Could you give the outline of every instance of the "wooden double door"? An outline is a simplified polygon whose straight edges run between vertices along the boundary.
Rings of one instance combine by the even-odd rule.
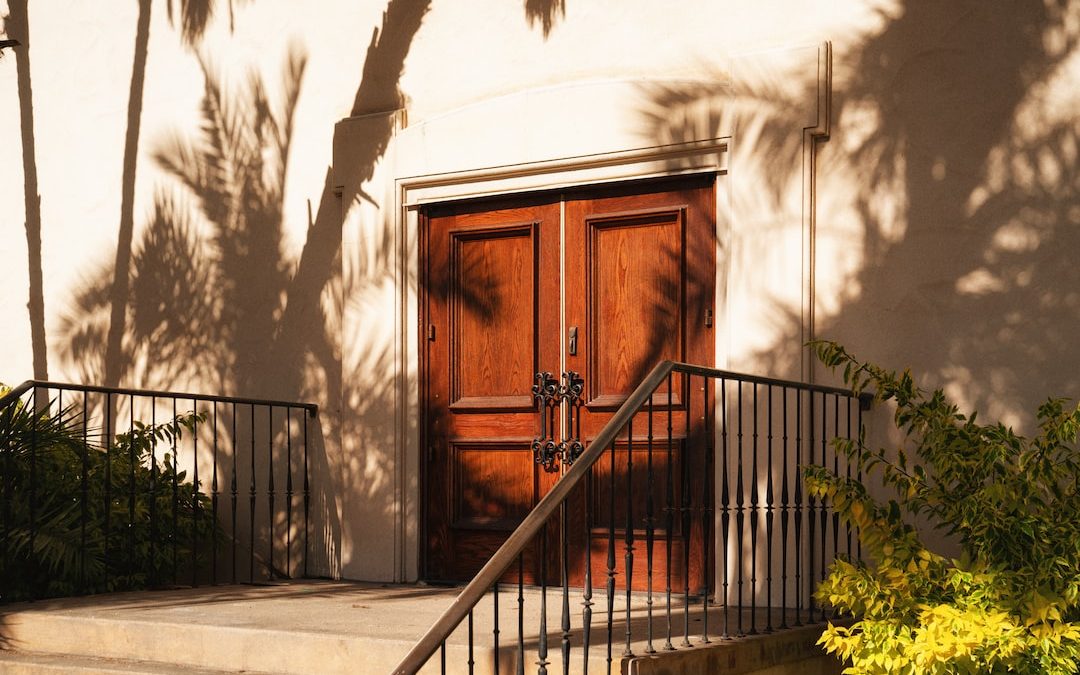
[[[712,323],[715,281],[715,177],[698,177],[441,205],[425,208],[422,230],[422,397],[423,575],[433,581],[467,581],[489,558],[565,470],[549,471],[535,461],[532,444],[538,433],[538,405],[531,394],[536,372],[576,371],[585,381],[579,413],[581,440],[587,445],[648,371],[663,358],[711,365],[714,355]],[[605,456],[570,502],[571,526],[564,532],[557,519],[546,529],[548,550],[554,553],[563,537],[570,547],[571,583],[580,584],[586,562],[592,558],[594,573],[604,569],[609,536],[614,524],[622,566],[627,507],[632,509],[636,540],[644,543],[648,495],[652,491],[656,543],[654,570],[663,573],[670,538],[673,576],[681,579],[689,562],[692,578],[701,578],[701,518],[694,518],[687,551],[681,516],[674,517],[674,530],[668,538],[666,505],[700,504],[705,478],[701,460],[702,387],[675,375],[669,401],[666,386],[653,397],[654,436],[653,475],[647,475],[647,414],[635,418],[633,442],[624,437],[615,445],[615,509],[611,509],[611,460]],[[526,581],[537,579],[541,565],[536,544],[523,554]],[[669,415],[674,429],[672,464],[669,468],[666,435]],[[633,575],[644,584],[645,554],[638,554]],[[547,569],[549,582],[559,579],[554,554]],[[628,453],[633,452],[632,485],[625,484]]]

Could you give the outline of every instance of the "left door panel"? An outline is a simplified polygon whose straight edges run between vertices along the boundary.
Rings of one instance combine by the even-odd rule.
[[[425,576],[431,580],[467,581],[493,554],[558,478],[534,462],[531,447],[538,423],[531,389],[536,371],[559,372],[559,277],[560,203],[539,197],[527,202],[440,205],[426,211],[426,267],[423,281],[426,311],[426,398],[424,483],[426,493]],[[526,581],[538,576],[537,557],[531,549],[525,553],[523,564]]]

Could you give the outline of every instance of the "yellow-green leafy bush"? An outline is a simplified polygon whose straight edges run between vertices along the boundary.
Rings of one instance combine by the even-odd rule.
[[[858,530],[866,563],[838,559],[817,591],[818,600],[856,618],[850,627],[830,625],[820,639],[825,649],[848,662],[846,673],[1080,673],[1080,453],[1077,449],[1080,408],[1066,409],[1063,399],[1050,399],[1038,409],[1038,434],[1026,439],[1002,424],[981,424],[952,405],[940,390],[928,394],[916,386],[909,372],[898,373],[859,361],[837,344],[824,342],[814,346],[826,366],[843,369],[845,382],[857,391],[872,390],[878,400],[895,402],[895,424],[906,434],[907,446],[893,453],[868,448],[862,439],[840,442],[837,448],[865,473],[863,481],[878,480],[896,496],[884,504],[872,498],[862,482],[816,467],[803,467],[809,493],[830,500],[843,519]],[[962,547],[959,559],[950,559],[926,548],[912,522],[916,516],[947,532]]]

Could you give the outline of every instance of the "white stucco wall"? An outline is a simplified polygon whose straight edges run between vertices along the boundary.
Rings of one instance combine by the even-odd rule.
[[[720,365],[775,375],[808,375],[813,368],[799,344],[810,336],[833,338],[890,367],[909,367],[930,386],[945,386],[960,402],[1024,427],[1034,406],[1049,393],[1080,397],[1080,368],[1072,347],[1080,322],[1079,272],[1072,255],[1080,243],[1077,100],[1080,89],[1080,5],[1035,2],[990,8],[981,3],[861,2],[658,2],[643,0],[567,0],[547,35],[520,4],[470,0],[434,3],[414,36],[391,22],[382,37],[404,51],[402,112],[385,93],[358,106],[365,113],[391,112],[398,133],[367,175],[350,176],[350,155],[333,156],[335,124],[352,112],[373,32],[383,21],[384,2],[334,0],[303,8],[283,0],[232,3],[214,3],[216,14],[196,49],[185,47],[160,2],[153,4],[135,193],[136,243],[150,219],[156,193],[179,195],[197,227],[208,226],[185,192],[153,158],[172,134],[198,138],[203,78],[196,53],[222,75],[225,91],[239,92],[252,70],[262,75],[270,102],[277,101],[284,59],[294,44],[309,55],[297,105],[281,211],[281,260],[286,278],[296,270],[308,236],[308,201],[317,213],[327,170],[364,192],[332,208],[344,220],[340,252],[320,293],[324,325],[307,325],[310,347],[304,379],[291,395],[313,398],[323,407],[329,498],[340,520],[330,572],[382,580],[410,574],[406,541],[416,519],[401,448],[415,442],[412,336],[402,330],[415,307],[398,285],[409,282],[409,238],[396,181],[421,175],[725,137],[729,170],[721,203],[728,211]],[[73,302],[79,293],[110,278],[120,212],[121,175],[137,3],[33,2],[29,13],[37,171],[42,208],[45,326],[51,379],[83,379],[89,367],[70,356],[70,328],[90,319]],[[0,294],[0,381],[15,383],[32,376],[16,56],[8,49],[0,63],[0,203],[5,284]],[[612,82],[636,85],[636,103],[622,103],[614,135],[624,147],[607,146],[566,120]],[[520,117],[500,128],[499,106],[520,106],[538,91],[562,91],[568,114],[558,122]],[[273,377],[206,378],[210,365],[190,372],[187,387],[253,386],[247,395],[282,395]],[[825,41],[832,41],[832,86],[822,93],[818,61],[805,56]],[[816,171],[808,174],[805,126],[816,126],[830,136],[817,146]],[[168,387],[140,370],[127,374],[125,385]],[[813,120],[822,99],[831,104],[829,120]],[[349,141],[362,145],[383,132],[376,128]],[[381,532],[398,532],[388,555]],[[458,137],[444,130],[457,120],[464,125]],[[482,116],[486,142],[473,140]],[[425,140],[423,129],[444,129]],[[811,241],[816,265],[808,269]]]

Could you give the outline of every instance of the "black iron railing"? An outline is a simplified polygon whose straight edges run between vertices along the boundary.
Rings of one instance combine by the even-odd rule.
[[[315,404],[236,397],[27,381],[0,397],[0,601],[129,589],[248,582],[307,575],[311,496],[308,468],[309,433],[318,411]]]
[[[557,664],[562,673],[611,672],[621,657],[691,648],[715,640],[821,622],[827,614],[813,600],[814,588],[835,556],[858,557],[856,534],[844,528],[828,503],[806,495],[799,467],[817,463],[848,474],[852,470],[834,450],[831,440],[860,433],[865,402],[846,390],[748,375],[665,361],[657,366],[590,440],[562,476],[394,671],[400,674],[414,673],[426,665],[444,672],[473,672],[482,658],[485,672],[546,673]],[[561,388],[546,372],[539,380],[540,437],[535,445],[538,461],[547,468],[572,458],[555,443],[552,402]],[[532,543],[545,561],[555,521],[561,529],[554,566],[541,562],[532,577],[540,587],[526,588],[524,553]],[[579,392],[562,398],[568,424],[561,436],[575,440],[579,438],[582,400]],[[549,576],[558,578],[560,623],[548,622]],[[584,523],[585,535],[572,533],[574,523]],[[604,578],[603,588],[593,587],[596,573]],[[480,616],[491,621],[488,627],[476,626]],[[577,380],[568,372],[562,386]],[[538,605],[532,612],[526,606],[526,598]],[[572,603],[582,607],[575,621]]]

